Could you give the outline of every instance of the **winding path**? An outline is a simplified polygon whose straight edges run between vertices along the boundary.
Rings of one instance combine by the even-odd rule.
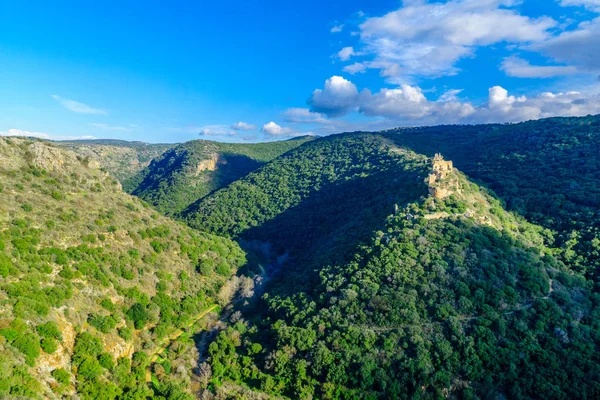
[[[148,366],[146,370],[146,382],[151,382],[152,377],[151,370],[152,365],[156,362],[160,354],[164,351],[178,338],[188,329],[205,316],[209,313],[215,310],[218,306],[216,303],[195,316],[188,324],[172,333],[167,337],[162,340],[158,348],[149,354],[150,358]]]

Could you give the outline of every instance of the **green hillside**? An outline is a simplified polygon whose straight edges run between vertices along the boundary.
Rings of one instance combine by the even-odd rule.
[[[190,398],[189,380],[198,355],[192,340],[181,340],[176,352],[152,389],[145,382],[148,357],[169,334],[190,323],[196,315],[213,303],[221,286],[245,261],[244,252],[230,240],[195,231],[160,215],[144,202],[121,191],[118,182],[85,157],[40,141],[0,137],[0,398],[50,398],[69,397],[76,393],[81,399],[144,399],[154,396],[171,399]]]
[[[411,199],[422,195],[428,191],[419,174],[426,168],[426,162],[413,154],[397,149],[392,153],[383,137],[373,135],[349,134],[321,138],[289,152],[256,171],[194,204],[181,214],[191,227],[249,241],[257,240],[270,243],[276,253],[289,253],[307,263],[329,256],[343,256],[362,240],[367,239],[373,230],[398,205],[402,206]]]
[[[504,201],[508,208],[524,216],[530,221],[550,229],[555,233],[548,241],[548,245],[562,249],[561,258],[580,271],[600,282],[600,189],[598,174],[600,167],[600,115],[578,118],[555,118],[516,124],[468,126],[445,126],[403,129],[385,132],[385,136],[399,145],[409,147],[417,152],[429,155],[439,152],[454,160],[457,167],[473,178],[483,182],[496,192]]]
[[[351,134],[321,139],[287,154],[190,208],[186,215],[192,225],[226,233],[247,241],[268,239],[276,251],[288,253],[288,262],[273,270],[266,294],[254,303],[240,308],[242,319],[220,333],[209,349],[213,391],[236,386],[288,398],[533,398],[592,398],[600,395],[598,295],[591,292],[592,285],[553,256],[557,251],[544,245],[543,229],[503,210],[501,203],[455,169],[429,177],[433,166],[427,158],[396,147],[376,135]]]
[[[125,191],[130,192],[134,189],[134,184],[131,179],[137,175],[140,171],[149,165],[151,160],[158,157],[167,150],[175,146],[174,144],[152,144],[140,142],[132,142],[117,140],[100,139],[95,140],[59,141],[53,143],[57,146],[66,148],[73,151],[82,156],[99,163],[100,166],[121,182]]]
[[[128,186],[132,193],[153,205],[160,211],[167,215],[173,215],[179,212],[194,202],[213,191],[223,187],[240,178],[278,156],[312,139],[310,136],[292,140],[253,144],[234,144],[197,140],[184,143],[166,152],[128,182]]]

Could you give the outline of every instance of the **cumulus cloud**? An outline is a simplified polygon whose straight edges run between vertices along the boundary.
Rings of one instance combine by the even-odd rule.
[[[86,140],[95,139],[95,136],[79,136],[59,135],[55,135],[46,133],[30,131],[13,128],[4,131],[0,131],[0,136],[11,136],[32,137],[49,140]]]
[[[360,36],[365,52],[373,55],[373,60],[362,63],[365,68],[379,69],[389,81],[399,83],[408,76],[438,76],[455,74],[458,70],[456,64],[460,59],[473,56],[477,48],[503,42],[522,44],[541,41],[549,37],[549,30],[558,24],[549,17],[531,18],[519,14],[517,10],[511,7],[518,4],[518,0],[451,0],[444,3],[428,3],[419,0],[404,2],[403,7],[380,17],[369,18],[360,25]],[[362,72],[360,66],[355,66],[353,71]]]
[[[587,8],[591,10],[598,11],[600,10],[600,0],[558,0],[560,1],[560,5],[564,7],[573,6],[582,6]]]
[[[345,61],[349,60],[355,53],[353,47],[349,46],[345,47],[338,52],[337,56],[340,60]]]
[[[117,131],[130,132],[132,129],[120,126],[112,126],[107,124],[101,123],[91,123],[90,125],[94,126],[94,127],[102,129],[108,131]],[[134,125],[130,125],[131,128],[135,128],[138,126]]]
[[[311,111],[324,114],[330,117],[334,117],[343,115],[355,109],[360,96],[356,86],[351,82],[340,76],[333,76],[327,79],[323,89],[315,89],[312,95],[308,102],[311,107]]]
[[[540,66],[532,65],[527,61],[516,56],[512,56],[504,59],[501,65],[501,69],[509,76],[523,78],[549,78],[558,76],[571,75],[578,72],[577,68],[573,66]]]
[[[306,108],[290,108],[285,110],[282,114],[286,122],[295,123],[326,123],[330,122],[321,113],[313,112]]]
[[[231,126],[231,129],[236,130],[242,130],[244,131],[253,130],[257,128],[256,125],[255,125],[240,121],[236,123]]]
[[[87,114],[101,115],[105,115],[108,113],[105,110],[92,107],[83,103],[61,97],[57,95],[52,95],[51,97],[58,102],[63,106],[71,111],[78,113]]]
[[[331,28],[330,31],[332,33],[337,33],[342,32],[343,28],[344,28],[344,24],[339,24],[341,25],[336,25]]]
[[[580,23],[575,30],[567,31],[543,41],[531,45],[526,48],[529,50],[539,52],[554,59],[555,61],[578,67],[579,69],[594,72],[600,70],[600,53],[598,50],[600,47],[600,17],[593,20]]]
[[[295,132],[290,128],[284,127],[283,127],[279,125],[272,121],[268,123],[263,125],[262,130],[265,133],[269,135],[277,136],[290,135]]]
[[[353,75],[359,73],[365,72],[368,68],[366,64],[364,63],[356,62],[343,68],[343,71]]]
[[[373,95],[370,91],[366,91],[358,111],[369,116],[397,117],[420,118],[429,113],[430,105],[420,88],[403,84],[400,88],[394,89],[390,89],[384,88],[379,92]]]
[[[489,88],[487,101],[477,106],[467,101],[462,101],[457,97],[461,90],[455,89],[447,91],[434,101],[428,99],[420,87],[403,84],[395,88],[384,88],[374,94],[367,89],[359,93],[355,85],[345,79],[344,86],[354,88],[350,91],[334,90],[315,91],[315,93],[327,93],[326,101],[328,116],[341,116],[356,110],[361,114],[373,117],[382,117],[400,125],[429,125],[447,123],[468,123],[513,122],[557,116],[580,116],[600,113],[600,96],[583,94],[575,91],[554,93],[546,92],[531,97],[510,95],[507,90],[499,86]],[[341,99],[335,99],[336,94]],[[337,109],[332,105],[338,105]]]
[[[192,130],[197,132],[201,136],[235,136],[238,134],[235,132],[230,130],[230,128],[226,125],[206,125],[208,126],[196,127],[190,127],[186,128],[186,132]]]

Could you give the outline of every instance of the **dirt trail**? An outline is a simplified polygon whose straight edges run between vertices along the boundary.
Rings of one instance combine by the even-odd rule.
[[[148,366],[146,370],[146,382],[150,382],[152,377],[151,372],[151,368],[158,358],[160,354],[168,348],[171,344],[174,341],[178,338],[188,329],[201,319],[214,310],[219,306],[215,304],[206,309],[194,317],[191,322],[174,332],[163,340],[158,348],[150,354],[150,360]]]

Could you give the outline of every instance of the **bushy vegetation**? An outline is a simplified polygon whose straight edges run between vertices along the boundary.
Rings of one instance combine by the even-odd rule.
[[[516,124],[467,126],[444,126],[406,129],[386,132],[385,136],[402,146],[408,146],[417,152],[432,155],[438,151],[454,161],[456,166],[471,177],[487,184],[505,203],[507,208],[524,216],[532,222],[552,230],[553,234],[547,237],[547,245],[561,250],[560,258],[573,268],[600,283],[600,186],[597,181],[600,168],[600,116],[589,116],[580,118],[553,118]]]
[[[78,395],[81,399],[192,399],[191,387],[200,388],[204,398],[266,398],[374,399],[379,398],[600,398],[600,263],[600,191],[596,175],[600,162],[599,117],[549,119],[521,124],[400,129],[373,134],[357,133],[246,146],[196,140],[170,149],[125,184],[158,209],[186,221],[194,230],[159,215],[144,201],[123,194],[115,181],[96,166],[97,155],[80,152],[79,156],[35,142],[0,138],[0,348],[0,397],[45,397]],[[478,185],[456,170],[435,183],[448,194],[434,199],[426,182],[432,166],[427,156],[440,152]],[[216,323],[216,335],[206,332],[194,337],[200,328],[192,323],[215,302],[234,307],[224,314],[229,324]],[[49,367],[48,361],[66,353],[72,356]],[[241,265],[249,276],[231,277]],[[114,169],[120,156],[106,164]],[[148,156],[159,148],[147,148]]]
[[[0,397],[51,397],[77,393],[83,399],[145,398],[162,394],[148,389],[145,374],[149,361],[130,362],[131,353],[151,352],[163,338],[185,325],[216,298],[218,291],[229,277],[216,273],[217,266],[226,264],[231,275],[245,262],[244,252],[232,241],[193,230],[159,215],[143,202],[122,192],[114,179],[68,152],[40,142],[0,138],[0,176],[4,189],[0,196],[0,289],[2,308],[0,319],[0,360],[4,375],[0,375]],[[180,394],[190,390],[185,377],[191,373],[192,364],[187,364],[182,371],[168,376]],[[40,381],[31,385],[34,374]]]
[[[272,395],[296,398],[436,398],[454,396],[462,398],[503,397],[514,398],[594,398],[600,395],[598,358],[598,295],[593,292],[593,285],[562,257],[562,250],[546,247],[553,233],[505,211],[501,202],[454,171],[452,195],[441,201],[426,197],[424,182],[431,164],[420,156],[395,148],[377,136],[356,134],[322,139],[285,154],[259,170],[204,199],[186,214],[191,225],[240,238],[245,242],[266,241],[277,255],[285,251],[287,262],[273,270],[267,291],[258,302],[240,308],[244,317],[220,333],[209,349],[211,374],[206,387],[216,390],[226,382]],[[334,179],[323,179],[330,167],[336,173]]]
[[[174,215],[211,192],[223,187],[247,174],[280,155],[310,140],[309,137],[283,141],[253,144],[238,144],[222,143],[200,140],[187,142],[167,151],[160,157],[152,161],[148,167],[142,171],[128,183],[132,193],[153,205],[160,211],[167,215]]]

